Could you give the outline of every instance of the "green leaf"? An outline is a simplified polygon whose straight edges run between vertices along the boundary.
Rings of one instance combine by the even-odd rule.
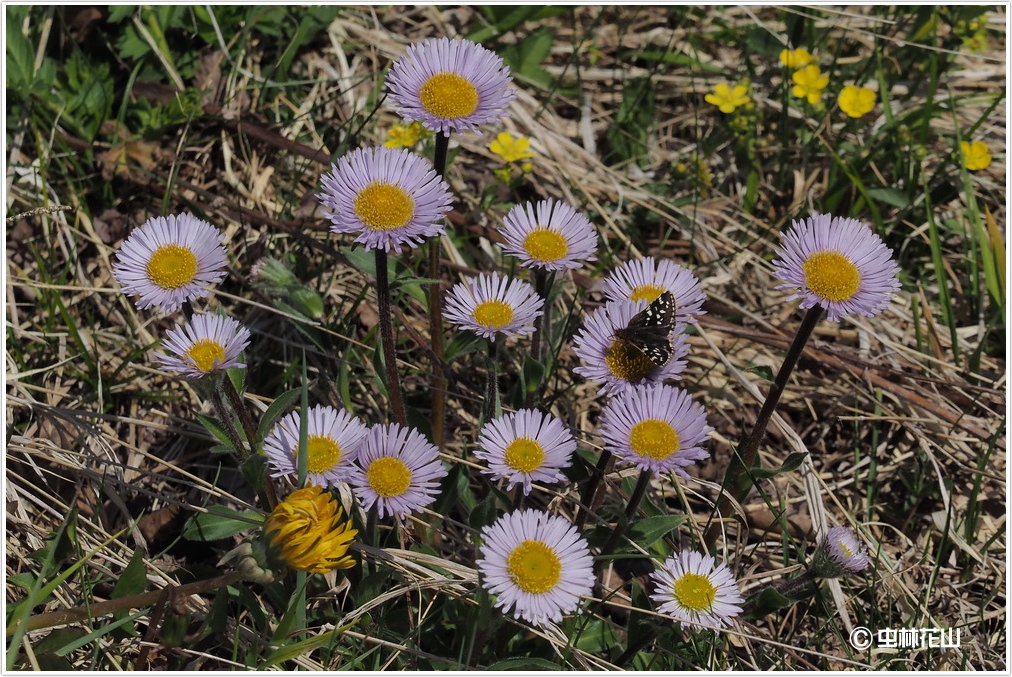
[[[684,515],[662,515],[642,519],[630,525],[628,529],[629,538],[645,549],[649,548],[657,542],[677,529],[686,519]]]
[[[905,209],[911,205],[911,200],[907,193],[901,190],[894,188],[882,187],[884,188],[868,188],[867,193],[868,197],[878,201],[901,209]]]
[[[757,468],[752,468],[750,472],[755,479],[767,479],[782,474],[796,470],[804,460],[807,455],[807,452],[794,452],[789,455],[781,467],[773,469]]]
[[[117,580],[111,596],[112,599],[119,599],[139,594],[145,591],[147,583],[144,561],[144,552],[137,548],[131,557],[130,561]],[[128,610],[124,609],[114,613],[114,618],[118,620],[125,618],[128,614]],[[138,634],[135,628],[127,626],[123,629],[132,637]]]
[[[268,669],[286,661],[294,659],[325,647],[332,646],[338,641],[338,637],[361,620],[361,616],[348,624],[320,634],[280,647],[267,656],[263,664],[258,669]]]
[[[289,410],[293,408],[295,403],[301,395],[302,389],[297,388],[285,392],[278,396],[269,406],[261,418],[258,428],[258,439],[263,440],[273,427]]]
[[[229,437],[220,421],[214,418],[198,414],[196,416],[198,420],[211,435],[227,448],[234,451],[234,447]]]
[[[780,593],[774,587],[770,586],[751,596],[746,603],[748,611],[745,617],[752,618],[757,618],[792,605],[794,601]]]
[[[757,366],[753,367],[750,367],[744,370],[745,371],[756,375],[769,383],[773,383],[775,379],[771,368],[767,366]]]
[[[5,82],[7,89],[16,92],[27,89],[34,78],[34,56],[32,47],[27,38],[22,32],[21,23],[18,17],[23,12],[15,12],[13,7],[8,7],[6,19],[6,55]]]
[[[497,671],[559,671],[559,665],[544,659],[535,657],[518,657],[505,659],[488,666],[486,670],[490,672]]]
[[[255,511],[238,511],[222,506],[211,506],[206,513],[202,513],[195,515],[189,519],[183,531],[183,537],[195,541],[211,541],[223,539],[258,526],[263,522],[264,516]]]

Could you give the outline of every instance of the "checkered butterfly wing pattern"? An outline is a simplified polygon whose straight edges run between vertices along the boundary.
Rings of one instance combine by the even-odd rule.
[[[640,352],[659,368],[665,365],[671,360],[672,348],[669,335],[675,325],[676,305],[674,296],[670,291],[666,291],[632,318],[626,327],[615,331],[614,337]]]

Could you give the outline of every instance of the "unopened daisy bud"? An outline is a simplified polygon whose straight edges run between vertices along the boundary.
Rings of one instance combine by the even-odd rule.
[[[836,578],[859,572],[868,567],[869,563],[866,546],[848,528],[840,526],[831,528],[821,542],[814,555],[811,564],[811,570],[814,575],[821,578]]]
[[[262,257],[254,263],[251,270],[250,277],[251,282],[257,286],[267,290],[282,288],[298,284],[297,278],[282,261],[272,257]]]
[[[264,522],[263,533],[272,556],[292,568],[313,573],[324,573],[336,569],[346,569],[354,566],[355,562],[347,553],[358,532],[351,525],[350,521],[343,518],[342,508],[330,492],[318,486],[310,485],[291,494],[274,509]]]

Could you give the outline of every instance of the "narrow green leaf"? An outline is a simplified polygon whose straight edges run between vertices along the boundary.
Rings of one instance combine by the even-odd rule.
[[[767,479],[782,474],[796,470],[804,460],[807,455],[805,452],[794,452],[789,455],[781,467],[773,469],[761,468],[752,468],[750,472],[755,479]]]
[[[686,519],[684,515],[660,515],[641,519],[629,526],[628,533],[630,539],[645,549],[651,547],[657,542],[677,529]]]
[[[183,537],[195,541],[212,541],[222,539],[258,526],[263,522],[264,516],[255,511],[238,511],[222,506],[211,506],[206,513],[202,513],[195,515],[189,519],[183,531]]]
[[[273,427],[277,421],[281,419],[294,405],[295,401],[300,397],[303,388],[297,388],[285,392],[278,396],[268,407],[261,418],[258,428],[258,439],[263,440]]]

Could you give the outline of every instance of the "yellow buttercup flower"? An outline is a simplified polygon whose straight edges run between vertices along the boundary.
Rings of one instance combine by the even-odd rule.
[[[838,97],[838,103],[841,109],[845,113],[852,118],[859,118],[869,112],[874,108],[876,101],[876,93],[872,90],[868,88],[849,85],[843,88]]]
[[[390,148],[411,148],[420,141],[431,136],[431,132],[424,127],[420,122],[415,121],[408,125],[394,125],[390,130],[386,141],[384,145]]]
[[[782,64],[792,69],[799,69],[804,68],[812,62],[813,58],[811,53],[804,48],[800,48],[792,50],[785,49],[780,52],[779,59]]]
[[[806,66],[806,67],[793,73],[792,78],[795,84],[792,90],[793,95],[800,98],[806,98],[810,104],[814,104],[818,103],[821,97],[822,91],[829,83],[829,76],[821,73],[820,68],[815,64]]]
[[[343,518],[341,506],[328,491],[318,486],[310,485],[291,494],[274,509],[264,522],[263,531],[272,554],[292,568],[313,573],[324,573],[336,569],[352,568],[356,562],[346,553],[358,532]]]
[[[501,132],[493,142],[489,145],[489,150],[503,158],[504,162],[513,162],[532,157],[535,155],[529,150],[530,144],[528,139],[524,137],[514,138],[509,132]]]
[[[717,106],[722,113],[728,114],[733,112],[738,107],[746,104],[751,100],[747,95],[748,87],[745,85],[735,85],[733,88],[729,85],[725,83],[720,83],[714,86],[714,93],[706,94],[704,98],[707,103]]]
[[[987,168],[990,164],[992,159],[987,146],[983,141],[976,141],[971,144],[962,140],[960,144],[962,151],[964,167],[971,171],[977,171]]]

